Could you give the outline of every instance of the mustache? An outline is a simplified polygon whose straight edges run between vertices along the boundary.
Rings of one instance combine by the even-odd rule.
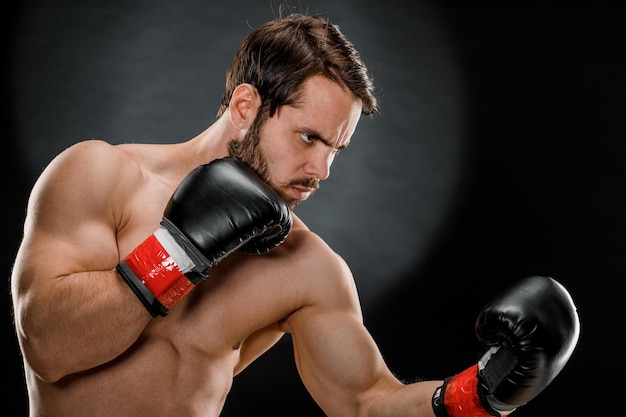
[[[288,184],[288,186],[301,186],[312,189],[314,191],[318,191],[319,187],[320,180],[316,178],[310,177],[308,178],[303,178],[291,180]]]

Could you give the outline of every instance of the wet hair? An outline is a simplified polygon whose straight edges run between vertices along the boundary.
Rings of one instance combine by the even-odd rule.
[[[239,84],[248,83],[255,87],[261,98],[260,117],[265,120],[273,115],[280,106],[294,104],[298,99],[303,89],[304,82],[311,76],[322,75],[348,90],[362,102],[362,115],[372,115],[378,111],[377,102],[373,92],[373,80],[355,47],[340,30],[338,26],[321,17],[295,13],[268,22],[252,30],[243,40],[227,72],[225,92],[218,111],[219,118],[227,109],[234,90]]]

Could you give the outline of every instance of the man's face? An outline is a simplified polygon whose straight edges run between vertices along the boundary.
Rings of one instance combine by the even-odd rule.
[[[251,128],[243,140],[247,151],[236,156],[256,170],[266,182],[276,190],[292,209],[317,191],[320,181],[329,178],[330,168],[337,153],[347,146],[360,118],[362,108],[360,100],[333,82],[322,76],[313,76],[305,82],[301,98],[296,104],[283,106],[258,129]],[[262,139],[256,142],[254,135],[260,130]]]

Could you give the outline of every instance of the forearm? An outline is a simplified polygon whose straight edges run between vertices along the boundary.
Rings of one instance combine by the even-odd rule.
[[[408,384],[392,392],[387,392],[383,395],[379,395],[369,402],[365,409],[364,416],[369,417],[391,416],[396,417],[433,417],[435,416],[432,406],[432,396],[437,387],[441,385],[442,381],[423,381],[415,383]]]
[[[432,397],[437,387],[441,385],[442,381],[432,381],[404,384],[395,377],[385,363],[375,343],[358,318],[354,314],[323,313],[319,312],[309,316],[302,312],[289,321],[295,351],[296,363],[304,384],[325,413],[330,416],[379,417],[434,417]]]
[[[95,367],[113,359],[125,351],[132,345],[151,318],[126,284],[122,281],[114,270],[109,271],[87,272],[77,273],[53,279],[47,286],[31,290],[28,297],[23,297],[16,304],[16,323],[25,357],[29,364],[42,379],[53,382],[67,375]]]

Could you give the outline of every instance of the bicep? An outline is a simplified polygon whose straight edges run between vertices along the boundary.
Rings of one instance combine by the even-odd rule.
[[[374,387],[398,388],[401,384],[393,376],[387,367],[374,340],[358,318],[340,311],[308,311],[304,309],[296,314],[302,316],[294,320],[292,336],[297,368],[307,389],[328,415],[339,415],[346,416],[357,415],[359,407],[365,406],[370,399]]]
[[[98,171],[96,164],[89,165],[89,156],[77,157],[75,151],[62,154],[48,166],[34,186],[28,203],[27,214],[24,225],[24,236],[19,249],[17,260],[18,271],[28,271],[28,276],[44,276],[48,278],[55,278],[82,271],[107,269],[115,266],[115,260],[118,256],[116,240],[116,226],[111,186],[105,182],[106,175]],[[110,168],[115,171],[115,165]]]
[[[309,303],[288,318],[288,329],[292,336],[297,368],[307,389],[328,415],[356,415],[358,408],[371,399],[369,395],[374,392],[373,387],[397,388],[402,384],[393,376],[386,365],[376,343],[364,325],[352,275],[341,260],[333,267],[328,268],[329,263],[321,270],[316,271],[317,279],[320,279],[320,273],[325,274],[320,287],[314,290]]]
[[[89,271],[103,271],[112,269],[116,266],[117,252],[115,242],[106,226],[94,221],[90,223],[84,222],[77,226],[68,225],[49,230],[43,227],[38,228],[25,234],[15,261],[12,278],[15,283],[16,296],[22,295],[28,291],[36,291],[38,295],[55,298],[55,288],[63,278]]]

